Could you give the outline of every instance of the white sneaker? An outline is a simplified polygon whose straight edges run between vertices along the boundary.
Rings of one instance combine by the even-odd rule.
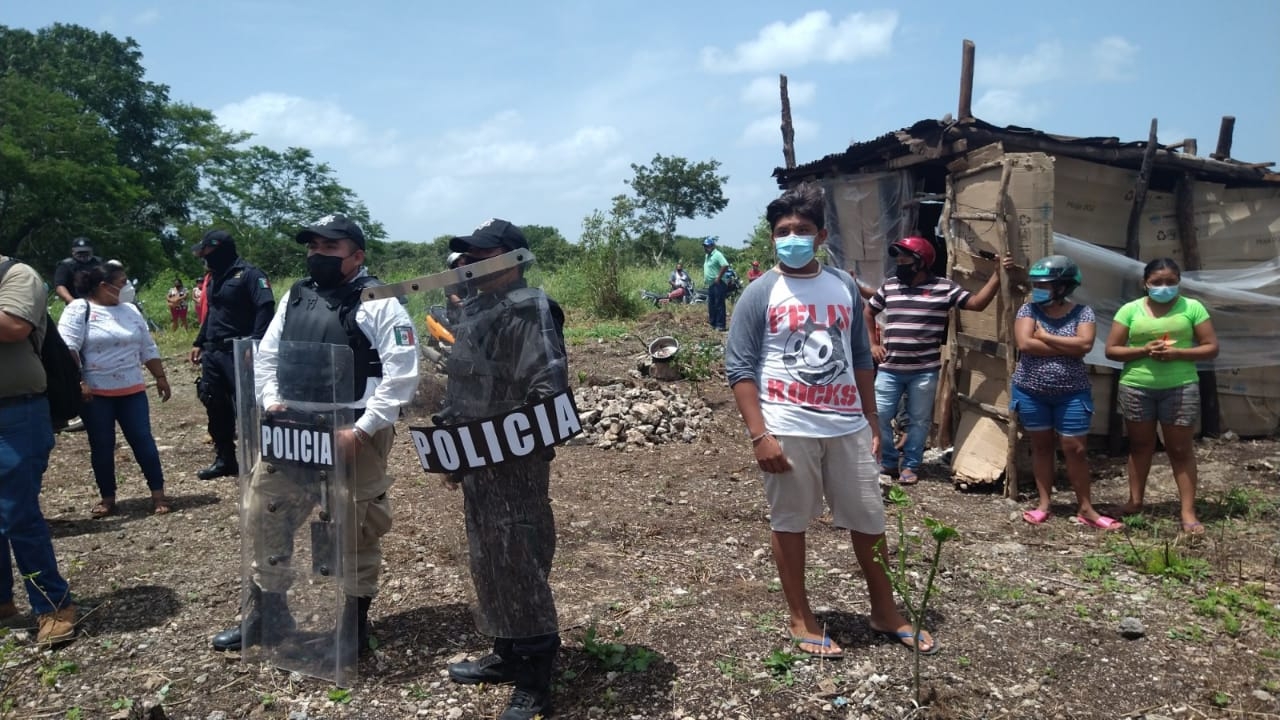
[[[76,432],[84,430],[84,424],[81,418],[77,417],[68,423],[68,425],[62,430],[66,432]]]

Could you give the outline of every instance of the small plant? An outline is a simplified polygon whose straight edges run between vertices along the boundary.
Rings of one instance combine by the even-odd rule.
[[[351,691],[349,689],[341,688],[334,688],[329,690],[327,694],[328,700],[336,704],[346,704],[351,701],[352,697]]]
[[[593,624],[585,633],[583,645],[584,651],[591,656],[606,670],[626,672],[644,672],[660,657],[657,653],[647,648],[627,645],[620,642],[601,641],[598,637],[596,628]],[[613,633],[615,641],[624,635],[622,628],[615,628]]]
[[[962,668],[969,668],[972,664],[971,660],[967,656],[963,656],[963,655],[958,657],[956,661],[958,666]]]
[[[68,661],[60,661],[50,666],[43,666],[39,671],[39,677],[41,684],[50,687],[55,686],[60,677],[64,675],[77,673],[78,667],[76,663]]]
[[[276,696],[270,693],[263,693],[260,697],[260,704],[265,709],[269,709],[274,706],[277,701]]]
[[[1103,553],[1087,553],[1083,559],[1083,568],[1082,575],[1087,578],[1094,579],[1099,579],[1111,573],[1114,562],[1113,556]]]
[[[700,342],[687,351],[683,351],[675,356],[674,361],[681,377],[689,382],[698,382],[708,380],[716,375],[715,364],[722,352],[722,348],[718,344],[707,342]]]
[[[901,597],[913,630],[913,636],[918,641],[913,643],[913,684],[917,706],[921,701],[920,672],[920,654],[918,643],[929,600],[934,590],[934,583],[940,563],[943,546],[947,541],[958,537],[958,531],[933,518],[924,517],[924,522],[934,542],[934,550],[928,575],[918,602],[914,602],[907,573],[907,538],[904,525],[904,509],[911,502],[908,494],[899,487],[893,486],[888,493],[888,501],[897,508],[898,546],[896,567],[889,567],[883,538],[876,546],[876,561],[882,565],[894,589]]]
[[[782,588],[781,584],[780,579],[773,579],[767,583],[766,588],[769,593],[776,593],[781,592]]]
[[[763,664],[770,674],[781,684],[789,687],[794,684],[795,679],[792,669],[795,664],[808,658],[808,654],[801,652],[793,653],[785,650],[775,649],[764,659]]]
[[[722,676],[732,681],[739,682],[745,682],[750,680],[750,674],[739,666],[738,658],[720,658],[715,662],[715,666]]]
[[[111,705],[112,709],[117,710],[127,710],[133,708],[133,703],[132,699],[125,697],[120,697],[113,701]]]
[[[1230,704],[1232,699],[1230,695],[1221,691],[1215,691],[1211,697],[1211,701],[1214,706],[1221,708],[1225,708]]]
[[[83,713],[82,709],[76,706],[73,706],[66,711],[65,716],[65,720],[83,720]]]
[[[1089,618],[1090,614],[1089,609],[1085,606],[1081,604],[1076,604],[1074,608],[1077,615],[1080,619],[1085,619]]]
[[[1166,539],[1159,547],[1145,547],[1134,543],[1132,539],[1126,536],[1128,543],[1122,550],[1124,562],[1145,574],[1165,577],[1185,582],[1190,582],[1204,579],[1209,574],[1209,564],[1201,558],[1186,557]]]
[[[1168,630],[1166,634],[1169,639],[1193,642],[1201,642],[1204,638],[1203,630],[1200,626],[1191,624],[1180,628],[1172,628]]]

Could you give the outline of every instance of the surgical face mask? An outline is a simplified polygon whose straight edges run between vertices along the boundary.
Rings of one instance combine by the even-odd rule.
[[[1031,299],[1033,303],[1040,304],[1046,304],[1053,300],[1053,294],[1051,289],[1043,288],[1033,288],[1031,292]]]
[[[307,257],[307,267],[309,275],[319,288],[326,289],[335,288],[342,284],[345,274],[342,268],[343,261],[349,256],[334,256],[318,254],[312,254]]]
[[[895,270],[895,275],[900,282],[905,285],[910,283],[915,277],[918,274],[914,263],[904,265],[900,264],[896,265]]]
[[[1169,286],[1155,286],[1147,288],[1147,293],[1152,300],[1159,303],[1167,303],[1173,301],[1179,294],[1179,285],[1171,285]]]
[[[125,304],[132,303],[136,300],[136,290],[132,283],[126,283],[126,284],[118,289],[119,302]]]
[[[792,234],[775,240],[775,250],[779,260],[784,266],[793,269],[800,269],[805,267],[814,259],[815,253],[814,245],[816,236],[805,236]]]

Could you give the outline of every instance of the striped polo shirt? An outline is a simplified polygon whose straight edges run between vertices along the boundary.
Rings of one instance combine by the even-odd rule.
[[[946,337],[948,314],[952,307],[963,307],[972,295],[952,280],[939,277],[931,277],[921,285],[905,286],[896,278],[890,277],[868,302],[874,313],[884,313],[884,326],[882,336],[887,356],[879,368],[890,371],[909,372],[939,369],[942,362],[940,348]]]

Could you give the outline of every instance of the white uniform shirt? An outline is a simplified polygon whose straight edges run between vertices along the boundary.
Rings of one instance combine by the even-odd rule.
[[[355,311],[356,324],[378,352],[382,365],[383,377],[370,377],[361,399],[351,406],[366,410],[354,425],[369,435],[393,425],[398,418],[400,406],[406,404],[412,399],[417,387],[419,352],[416,342],[416,331],[409,315],[397,298],[359,302]],[[259,345],[255,358],[255,389],[257,398],[264,408],[281,403],[276,376],[279,346],[289,303],[289,292],[277,303],[277,309]],[[362,269],[356,278],[368,274]]]

